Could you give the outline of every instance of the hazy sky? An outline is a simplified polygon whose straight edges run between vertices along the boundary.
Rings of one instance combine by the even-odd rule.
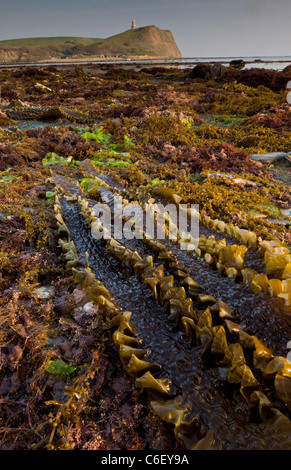
[[[104,38],[129,29],[133,18],[136,22],[137,27],[154,24],[162,29],[169,29],[173,32],[176,42],[184,57],[201,57],[275,55],[291,55],[291,26],[291,0],[77,0],[0,0],[0,39],[9,39],[27,37],[56,36],[80,36]]]

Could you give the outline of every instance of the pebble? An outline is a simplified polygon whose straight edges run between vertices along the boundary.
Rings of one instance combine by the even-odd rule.
[[[93,316],[97,314],[98,310],[98,307],[92,302],[87,302],[83,307],[83,309],[87,315]]]
[[[94,307],[94,306],[93,302],[90,302],[86,303],[83,307],[84,311],[87,313],[91,311]]]

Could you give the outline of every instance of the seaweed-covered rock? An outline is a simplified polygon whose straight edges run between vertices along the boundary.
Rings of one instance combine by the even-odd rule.
[[[211,76],[214,78],[222,78],[225,74],[226,69],[222,64],[218,63],[217,64],[213,64],[210,69]]]
[[[231,67],[240,69],[244,67],[245,65],[245,61],[241,59],[237,59],[230,61],[230,64],[229,64]]]
[[[264,86],[276,92],[277,91],[285,90],[288,82],[291,78],[291,72],[282,72],[271,70],[262,69],[256,68],[247,69],[247,70],[236,69],[233,67],[228,67],[225,77],[227,81],[236,81],[244,85],[256,88],[260,86]]]
[[[190,78],[194,78],[192,79],[198,78],[202,79],[219,78],[223,77],[226,69],[222,64],[218,63],[212,65],[210,64],[206,64],[202,63],[204,64],[197,64],[192,70],[190,74]]]
[[[209,65],[211,64],[197,64],[193,69],[190,74],[190,78],[196,79],[194,78],[205,79],[209,75],[211,66]]]

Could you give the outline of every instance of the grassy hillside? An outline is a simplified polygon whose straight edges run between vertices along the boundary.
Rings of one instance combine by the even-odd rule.
[[[122,56],[126,57],[135,56],[164,57],[171,58],[182,57],[170,30],[162,30],[154,26],[147,26],[133,30],[129,30],[105,39],[95,38],[65,37],[33,38],[17,39],[0,41],[0,62],[10,63],[35,62],[45,60],[68,58],[112,56]]]
[[[67,36],[69,37],[41,37],[27,38],[7,40],[0,41],[0,47],[31,47],[35,48],[41,47],[62,46],[65,44],[69,44],[78,45],[80,44],[85,45],[89,45],[95,42],[102,41],[102,39],[87,38],[77,37],[73,37]]]

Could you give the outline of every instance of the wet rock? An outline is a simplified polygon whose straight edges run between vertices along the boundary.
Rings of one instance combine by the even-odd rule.
[[[255,161],[259,161],[265,163],[274,163],[274,162],[286,159],[288,156],[288,154],[284,152],[270,152],[272,153],[259,154],[255,154],[251,156],[251,159]]]
[[[291,217],[291,208],[287,209],[281,209],[281,214],[286,217]]]
[[[283,227],[289,228],[291,225],[291,220],[285,219],[271,219],[270,222],[280,226],[285,226]]]
[[[233,181],[233,183],[245,186],[246,187],[258,187],[263,185],[246,179],[240,178],[234,178]]]
[[[246,179],[240,178],[234,178],[234,176],[230,174],[216,173],[211,173],[208,175],[217,178],[215,177],[227,178],[231,179],[234,184],[242,185],[248,187],[255,187],[262,186],[262,185]]]
[[[42,286],[34,289],[33,293],[38,299],[43,300],[47,300],[53,298],[55,294],[55,288],[52,286]]]

